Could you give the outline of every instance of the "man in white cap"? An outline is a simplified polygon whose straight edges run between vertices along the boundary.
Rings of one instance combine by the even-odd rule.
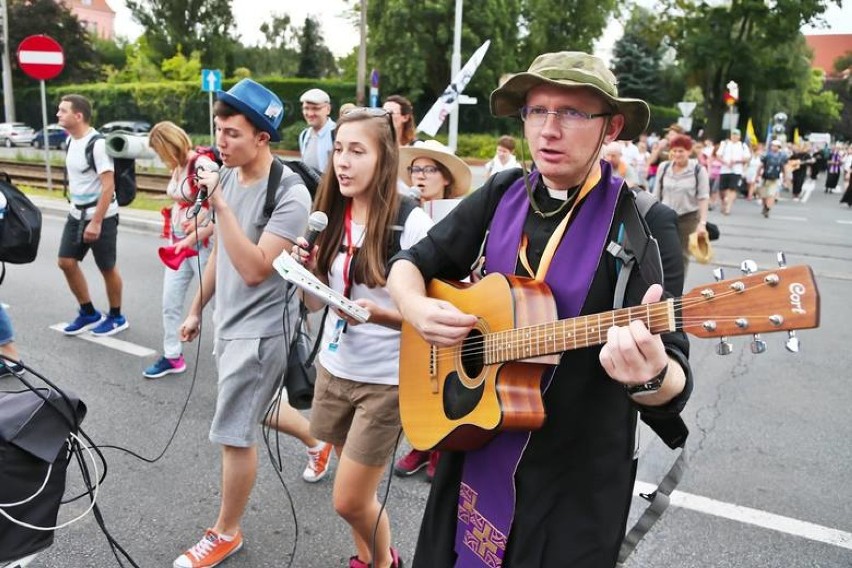
[[[334,140],[333,135],[336,124],[330,117],[331,107],[329,95],[323,90],[316,88],[312,88],[301,95],[300,99],[303,116],[309,126],[299,134],[299,146],[303,163],[315,168],[321,172],[324,172],[331,154]]]
[[[512,75],[490,95],[492,115],[519,116],[536,170],[530,173],[517,168],[494,175],[430,230],[426,238],[393,258],[387,285],[406,322],[437,352],[465,357],[465,366],[433,382],[447,387],[438,403],[445,413],[430,414],[430,428],[461,420],[472,414],[469,405],[495,397],[528,410],[517,375],[523,375],[530,393],[541,396],[540,426],[532,431],[487,432],[470,422],[452,434],[494,437],[476,450],[441,452],[422,523],[412,568],[552,567],[597,568],[614,567],[625,531],[635,475],[634,448],[638,412],[674,448],[685,440],[686,428],[679,416],[692,389],[687,337],[681,332],[652,334],[640,313],[658,313],[658,306],[633,311],[638,318],[573,318],[609,311],[620,299],[617,274],[625,272],[617,257],[627,249],[617,246],[624,222],[641,223],[632,194],[607,162],[599,159],[603,144],[636,138],[647,126],[650,112],[646,102],[617,96],[616,79],[602,60],[582,52],[541,54],[525,72]],[[659,273],[651,277],[645,271],[653,265],[662,269],[666,293],[679,297],[684,281],[676,214],[667,206],[654,202],[643,218],[659,245],[659,255],[645,255],[627,281],[624,306],[656,303],[663,293]],[[544,318],[550,346],[514,343],[491,334],[490,310],[503,306],[524,322],[530,310],[538,312],[543,288],[552,292],[551,316]],[[461,310],[445,299],[427,297],[425,283],[434,278],[463,279],[478,260],[484,239],[484,267],[488,275],[474,286],[490,285],[482,304]],[[535,298],[529,306],[514,289],[498,295],[497,288],[510,282],[497,274],[535,278]],[[470,335],[504,352],[490,360],[477,351],[475,338],[458,347]],[[525,354],[551,354],[547,365],[515,361]],[[573,330],[560,334],[551,319],[574,320]],[[468,359],[486,359],[481,371],[468,365]]]

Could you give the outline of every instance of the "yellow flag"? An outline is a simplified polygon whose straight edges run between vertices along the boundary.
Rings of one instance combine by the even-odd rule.
[[[751,118],[749,118],[747,124],[746,132],[747,142],[750,146],[755,146],[759,143],[759,139],[756,134],[753,123]]]
[[[797,145],[800,143],[800,137],[798,127],[794,129],[793,139],[793,143]]]

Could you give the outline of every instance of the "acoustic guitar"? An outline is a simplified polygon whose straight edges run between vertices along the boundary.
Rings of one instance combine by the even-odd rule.
[[[418,449],[470,450],[482,446],[502,430],[534,430],[540,428],[546,418],[539,383],[544,372],[558,363],[562,352],[606,343],[608,327],[639,319],[655,334],[679,330],[701,338],[718,337],[812,328],[819,325],[819,298],[811,267],[801,265],[760,272],[695,288],[682,297],[597,314],[559,320],[554,299],[547,285],[530,279],[493,273],[474,284],[433,280],[427,288],[428,296],[448,301],[465,313],[478,315],[479,321],[462,343],[448,348],[429,345],[408,323],[403,323],[401,337],[399,399],[403,428],[412,446]]]

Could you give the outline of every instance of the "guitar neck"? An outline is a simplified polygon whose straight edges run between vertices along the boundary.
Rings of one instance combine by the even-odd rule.
[[[674,300],[670,299],[665,301],[595,314],[560,320],[528,327],[485,334],[484,343],[486,364],[497,364],[516,360],[533,358],[606,343],[608,329],[613,326],[623,326],[634,320],[642,321],[653,334],[676,331]]]

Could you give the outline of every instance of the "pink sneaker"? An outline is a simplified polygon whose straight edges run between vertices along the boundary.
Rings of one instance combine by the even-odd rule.
[[[394,466],[394,473],[399,476],[406,477],[413,475],[428,464],[430,452],[413,449],[408,453],[397,461]]]

